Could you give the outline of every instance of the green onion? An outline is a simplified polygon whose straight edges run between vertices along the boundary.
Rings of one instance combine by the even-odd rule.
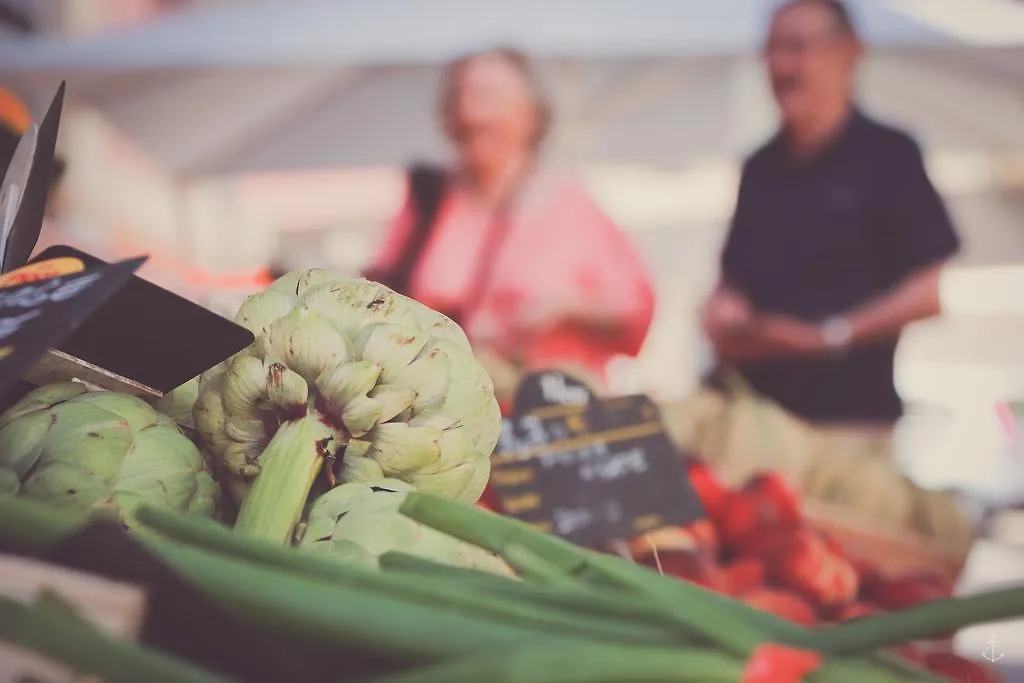
[[[52,507],[26,498],[0,494],[0,543],[17,553],[32,556],[44,554],[82,529],[88,522],[92,521],[90,517],[81,513]]]
[[[744,659],[748,658],[758,646],[773,640],[796,647],[814,649],[812,632],[744,604],[685,581],[664,577],[644,567],[625,562],[618,558],[581,549],[564,540],[543,533],[520,521],[427,494],[410,493],[400,510],[412,519],[462,540],[495,552],[501,552],[510,545],[520,545],[570,574],[591,581],[597,589],[613,586],[646,599],[651,607],[663,610],[692,635]],[[920,680],[941,680],[907,664],[897,663],[892,656],[876,656],[862,662],[836,661],[828,662],[817,672],[812,680],[830,683],[853,682],[870,672],[882,682],[899,673],[904,677],[891,679],[904,682],[911,671]]]
[[[172,515],[153,509],[139,510],[139,520],[159,532],[183,540],[192,547],[199,547],[272,567],[293,571],[332,588],[356,590],[392,599],[400,599],[415,605],[436,605],[441,598],[447,611],[545,632],[611,641],[669,645],[683,642],[682,636],[665,627],[642,619],[607,621],[580,621],[554,608],[536,603],[523,604],[466,588],[461,581],[386,573],[349,565],[311,552],[279,547],[261,540],[238,535],[209,520]],[[147,539],[147,543],[159,554],[174,553],[174,547]],[[496,581],[515,582],[495,576]]]
[[[481,653],[440,663],[433,666],[372,680],[366,683],[625,683],[735,683],[741,679],[743,665],[723,654],[705,650],[668,649],[583,644],[579,645],[544,645]]]
[[[401,567],[400,571],[429,576],[434,572],[446,578],[449,571],[467,575],[461,585],[467,590],[477,591],[492,595],[500,595],[513,602],[534,604],[570,614],[579,619],[633,619],[661,625],[675,631],[681,631],[677,620],[663,611],[623,593],[582,590],[578,586],[568,591],[557,587],[510,580],[472,570],[450,567],[421,558],[397,552],[390,552],[380,557],[382,566],[393,571],[396,566]]]
[[[964,597],[935,600],[909,608],[877,615],[864,617],[817,629],[810,639],[818,650],[831,653],[860,653],[886,646],[942,636],[968,626],[1024,616],[1024,586],[982,593]]]
[[[536,583],[571,590],[587,590],[586,586],[580,582],[521,545],[515,544],[510,544],[503,549],[501,554],[504,560],[522,576]]]
[[[574,576],[596,575],[626,590],[632,590],[648,599],[654,607],[666,610],[675,603],[682,611],[676,612],[680,626],[689,629],[689,633],[744,659],[748,658],[758,646],[767,642],[767,638],[735,615],[720,612],[711,620],[693,610],[698,606],[678,601],[679,594],[673,590],[678,581],[666,580],[654,572],[623,562],[619,559],[583,550],[561,539],[545,534],[522,522],[483,511],[470,506],[422,493],[410,493],[401,507],[402,513],[426,525],[470,543],[501,553],[517,545],[537,555],[566,574]]]
[[[379,556],[379,567],[386,572],[405,574],[436,579],[440,581],[458,581],[462,583],[470,582],[481,589],[503,590],[509,587],[521,586],[522,582],[516,579],[474,569],[443,564],[429,559],[399,551],[389,551]]]

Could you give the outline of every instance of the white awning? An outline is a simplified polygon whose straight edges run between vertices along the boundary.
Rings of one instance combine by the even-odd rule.
[[[120,33],[75,41],[35,40],[27,44],[10,43],[0,46],[0,61],[8,70],[73,69],[78,71],[200,68],[225,66],[250,68],[292,65],[358,66],[388,64],[433,63],[474,47],[500,42],[517,44],[542,57],[614,59],[628,57],[748,52],[756,49],[773,0],[484,0],[290,0],[188,11]],[[853,4],[864,33],[872,44],[935,44],[956,40],[955,32],[915,18],[911,12],[885,0],[859,0]]]
[[[175,174],[192,175],[400,164],[412,157],[437,157],[445,152],[433,115],[438,62],[472,47],[502,42],[516,43],[541,58],[557,109],[556,138],[549,151],[575,161],[594,163],[637,163],[677,168],[702,160],[740,157],[773,123],[755,54],[773,0],[289,0],[189,11],[108,35],[68,41],[44,39],[0,43],[0,83],[49,95],[60,78],[69,80],[69,101],[92,105]],[[852,5],[873,50],[863,82],[863,98],[883,115],[917,129],[928,146],[1011,151],[1024,149],[1024,103],[1011,92],[1024,78],[1024,59],[1019,49],[972,46],[946,18],[958,0],[937,0],[947,13],[915,9],[913,0],[859,0]],[[988,16],[1008,0],[969,0],[977,16]],[[1000,17],[1002,25],[1024,24],[1024,7],[1012,7],[1019,13]]]

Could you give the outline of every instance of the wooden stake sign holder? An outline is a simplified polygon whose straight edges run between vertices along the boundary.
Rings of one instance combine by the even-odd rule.
[[[105,389],[133,395],[143,399],[160,398],[164,393],[151,387],[118,374],[104,369],[56,349],[49,349],[37,363],[24,373],[23,379],[38,386],[70,379],[81,381],[92,389]]]

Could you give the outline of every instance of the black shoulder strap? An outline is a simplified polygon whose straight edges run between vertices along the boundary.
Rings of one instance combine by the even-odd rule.
[[[412,274],[418,264],[436,219],[444,192],[445,178],[444,170],[436,166],[425,164],[414,164],[407,170],[414,220],[413,228],[389,277],[391,282],[385,283],[399,293],[408,295]]]

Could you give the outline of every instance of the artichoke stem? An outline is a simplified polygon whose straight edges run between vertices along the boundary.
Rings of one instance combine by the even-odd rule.
[[[259,473],[244,500],[235,525],[236,532],[280,545],[289,545],[304,509],[307,498],[326,458],[331,457],[341,446],[338,433],[313,413],[299,419],[281,425],[262,454]]]

